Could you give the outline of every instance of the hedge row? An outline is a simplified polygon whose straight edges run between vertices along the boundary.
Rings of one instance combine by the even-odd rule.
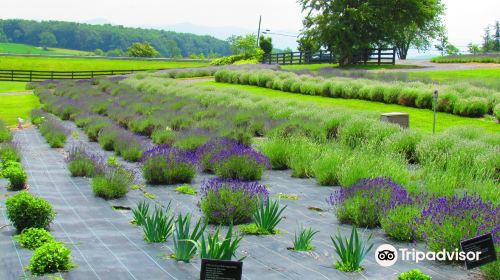
[[[333,78],[327,79],[305,75],[298,75],[294,73],[268,70],[237,70],[221,69],[215,73],[216,82],[221,82],[251,85],[289,92],[338,98],[360,99],[418,108],[433,109],[433,90],[439,89],[439,95],[437,107],[438,111],[469,117],[481,117],[488,113],[493,113],[493,108],[500,103],[500,92],[493,92],[472,87],[468,88],[456,88],[444,86],[431,86],[418,82],[405,83],[401,82],[385,82],[363,79]]]
[[[500,54],[496,54],[498,55],[462,55],[444,56],[436,57],[432,58],[432,62],[437,63],[500,63]]]

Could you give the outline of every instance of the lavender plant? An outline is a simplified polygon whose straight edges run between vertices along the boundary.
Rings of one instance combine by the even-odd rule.
[[[205,218],[209,223],[222,224],[237,224],[249,222],[257,208],[259,200],[268,198],[269,193],[265,187],[256,182],[245,182],[237,180],[228,180],[220,178],[213,178],[203,182],[200,191],[202,197],[199,204]]]
[[[380,221],[383,211],[394,208],[399,205],[409,204],[411,200],[406,190],[397,184],[389,178],[380,177],[373,179],[363,179],[353,186],[346,188],[342,188],[332,193],[327,200],[331,205],[336,206],[337,216],[340,222],[365,227],[374,227],[380,225]]]
[[[164,145],[160,145],[150,149],[145,152],[141,160],[143,164],[143,175],[147,182],[151,184],[165,184],[190,183],[196,172],[196,166],[197,158],[196,153],[193,152],[183,151],[174,147]]]

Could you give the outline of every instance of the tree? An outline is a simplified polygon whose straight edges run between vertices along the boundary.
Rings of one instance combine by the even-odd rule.
[[[413,25],[417,28],[422,28],[436,17],[437,11],[429,8],[441,5],[439,0],[368,0],[364,1],[354,0],[298,0],[304,10],[309,12],[304,21],[304,26],[310,37],[314,39],[325,48],[339,52],[340,56],[339,64],[343,66],[353,62],[353,56],[363,49],[392,43],[397,32],[402,32]]]
[[[52,47],[57,45],[57,40],[55,36],[52,32],[44,31],[46,32],[42,32],[39,36],[39,44],[44,48]]]
[[[469,53],[473,54],[474,55],[478,54],[481,50],[480,46],[478,44],[470,43],[468,45],[468,49]]]
[[[494,39],[493,37],[494,41],[494,48],[493,46],[494,51],[499,52],[500,50],[500,22],[498,21],[496,21],[495,26]]]
[[[271,53],[273,49],[272,38],[270,37],[261,36],[259,41],[259,45],[262,50],[263,50],[265,54],[269,54]]]
[[[482,51],[485,52],[489,52],[494,50],[494,41],[490,33],[490,26],[487,26],[485,29],[485,34],[484,32],[483,40]]]
[[[242,55],[246,57],[250,57],[255,55],[257,52],[257,46],[256,48],[257,40],[257,36],[254,34],[248,34],[243,36],[239,36],[233,35],[227,39],[228,42],[230,46],[231,50],[234,55]]]
[[[426,15],[427,20],[426,23],[419,27],[416,22],[414,22],[407,26],[403,26],[399,28],[396,28],[393,39],[391,43],[396,48],[399,59],[406,59],[409,48],[414,48],[420,51],[426,51],[432,46],[432,42],[438,35],[440,31],[444,29],[442,22],[441,16],[444,12],[444,6],[438,1],[435,2],[430,4],[427,16]]]
[[[310,34],[311,32],[304,31],[301,35],[297,41],[298,45],[298,50],[304,52],[314,52],[319,51],[321,47],[317,40]]]
[[[147,42],[136,42],[138,43],[133,43],[128,49],[128,55],[132,57],[155,57],[159,55],[158,51],[152,46]]]
[[[445,32],[444,31],[439,33],[438,40],[439,43],[434,47],[437,49],[441,52],[441,56],[444,56],[445,54],[450,55],[455,55],[459,54],[459,49],[455,46],[449,43],[448,38]]]

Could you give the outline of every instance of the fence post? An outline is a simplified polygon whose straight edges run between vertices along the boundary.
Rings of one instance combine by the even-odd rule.
[[[111,75],[114,75],[114,70],[111,70]]]
[[[91,71],[91,78],[94,78],[94,73],[95,72]]]
[[[75,72],[71,71],[71,78],[73,81],[74,77],[74,73]]]
[[[55,79],[54,78],[54,72],[53,71],[49,72],[51,73],[51,80]]]
[[[381,63],[381,48],[379,48],[378,51],[378,65],[382,64]]]
[[[290,64],[293,64],[293,59],[294,53],[292,52],[290,52]]]
[[[30,70],[30,82],[32,82],[32,70]]]
[[[396,55],[396,49],[397,48],[393,47],[393,53],[392,60],[392,64],[395,65]]]
[[[299,56],[299,64],[302,64],[302,51],[300,51]]]
[[[15,80],[14,79],[14,70],[11,70],[11,81]]]

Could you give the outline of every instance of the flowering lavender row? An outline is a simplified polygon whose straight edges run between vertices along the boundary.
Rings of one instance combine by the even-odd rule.
[[[88,147],[83,144],[76,144],[78,145],[73,145],[69,148],[68,153],[66,160],[67,163],[84,159],[85,160],[89,160],[92,164],[94,168],[96,174],[100,174],[104,173],[108,168],[106,161],[102,155],[90,151]]]
[[[390,211],[399,207],[414,206],[419,209],[416,216],[410,222],[416,235],[427,241],[431,248],[437,250],[444,248],[450,251],[460,247],[460,241],[487,233],[492,233],[495,244],[500,244],[500,206],[483,200],[480,196],[467,194],[448,197],[431,196],[425,193],[421,193],[413,195],[408,194],[406,190],[388,178],[377,178],[373,179],[362,179],[355,185],[335,191],[327,199],[328,203],[341,209],[344,204],[355,198],[364,201],[370,201],[376,209],[364,209],[372,211],[378,211],[386,214]]]
[[[172,146],[166,145],[159,145],[145,151],[141,159],[142,164],[149,159],[156,156],[161,156],[172,162],[190,164],[195,166],[198,162],[198,158],[196,152],[189,151],[185,151]]]
[[[251,197],[257,196],[261,199],[266,200],[269,195],[267,188],[257,182],[250,182],[238,180],[224,179],[217,177],[203,181],[200,189],[200,193],[202,197],[208,196],[209,191],[219,195],[220,190],[224,188],[231,190],[232,192],[236,192],[240,191]]]

